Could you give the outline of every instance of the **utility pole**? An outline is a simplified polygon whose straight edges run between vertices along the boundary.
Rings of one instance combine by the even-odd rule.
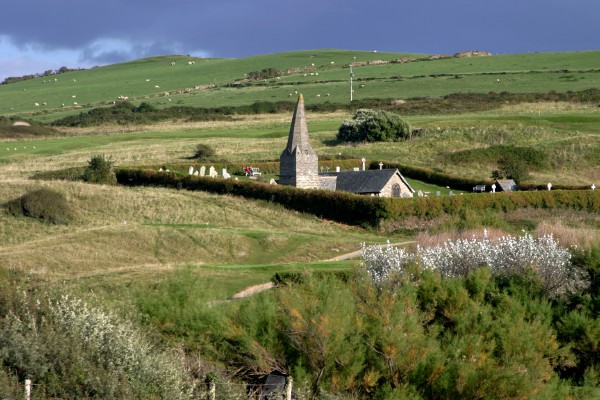
[[[354,101],[353,100],[353,78],[354,74],[352,70],[352,65],[350,65],[350,102]]]

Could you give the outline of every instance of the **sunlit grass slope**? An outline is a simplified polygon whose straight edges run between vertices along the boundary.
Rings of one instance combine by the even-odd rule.
[[[78,112],[87,108],[111,103],[122,96],[136,103],[145,101],[158,106],[181,105],[208,107],[249,104],[258,101],[290,101],[290,93],[301,92],[314,103],[349,103],[349,64],[379,60],[386,61],[408,57],[419,58],[426,56],[413,54],[334,50],[314,50],[262,55],[239,59],[203,59],[184,56],[161,56],[34,79],[13,84],[0,86],[0,116],[23,113],[41,120],[52,120],[67,113]],[[600,51],[564,53],[537,53],[481,57],[451,58],[403,63],[387,63],[354,67],[354,99],[427,97],[460,92],[538,92],[580,90],[600,87]],[[238,85],[248,73],[269,68],[285,71],[280,79],[257,80]]]

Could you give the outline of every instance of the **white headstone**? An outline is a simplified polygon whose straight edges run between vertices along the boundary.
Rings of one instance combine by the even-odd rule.
[[[492,193],[495,193],[496,187],[496,185],[494,184],[491,185],[492,191]]]
[[[336,172],[340,172],[340,167],[338,166],[336,166]]]
[[[436,196],[440,196],[441,194],[441,192],[440,191],[436,191]]]
[[[206,172],[206,168],[205,166],[201,166],[200,171],[200,176],[203,177],[205,176]]]
[[[364,172],[365,168],[366,159],[364,158],[361,159],[362,165],[362,169]]]
[[[423,197],[424,195],[422,191],[420,189],[417,193],[418,198],[419,197]]]
[[[193,175],[194,171],[194,167],[192,166],[190,166],[188,172],[189,175]]]
[[[552,186],[551,182],[550,184],[549,182],[547,185],[548,190],[551,190]]]
[[[197,170],[195,170],[193,175],[195,176],[199,176],[199,171]]]
[[[596,187],[595,184],[592,184],[591,187],[592,190],[595,190]]]
[[[274,178],[271,178],[269,182],[270,185],[277,185],[277,184]]]
[[[381,162],[380,161],[379,165],[381,171],[384,164]]]
[[[214,167],[215,166],[211,166],[209,170],[209,176],[214,178],[214,177],[218,176],[218,175]]]
[[[360,168],[359,167],[355,167],[354,166],[353,171],[357,172],[355,171],[360,171]]]
[[[222,174],[223,178],[227,179],[231,177],[232,176],[228,173],[226,168],[223,168],[222,170]]]

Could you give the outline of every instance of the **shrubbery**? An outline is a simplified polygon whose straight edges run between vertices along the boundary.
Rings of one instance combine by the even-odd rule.
[[[192,158],[197,159],[207,159],[215,155],[215,150],[211,146],[206,144],[201,143],[197,145],[196,146],[195,152]]]
[[[366,109],[359,109],[352,118],[343,122],[338,131],[337,139],[346,142],[368,142],[391,141],[400,141],[410,139],[412,134],[410,125],[396,114],[385,111],[377,111]]]
[[[113,162],[110,158],[107,158],[103,155],[95,155],[89,160],[87,168],[83,171],[83,180],[89,183],[110,184],[116,184],[116,177],[112,168]]]
[[[48,296],[31,294],[8,287],[3,287],[3,295],[0,299],[0,365],[11,371],[22,380],[29,377],[36,385],[36,398],[59,398],[70,399],[93,398],[116,398],[147,399],[168,398],[179,399],[190,398],[191,385],[183,366],[182,354],[160,351],[136,325],[111,313],[69,296]]]
[[[537,239],[528,234],[520,237],[506,236],[491,241],[485,235],[483,239],[462,239],[447,242],[442,246],[426,248],[418,247],[414,254],[390,246],[383,248],[376,246],[363,247],[362,254],[366,268],[374,282],[379,285],[389,284],[390,279],[403,279],[410,265],[416,264],[421,268],[438,272],[444,277],[466,277],[476,269],[482,267],[488,267],[493,276],[507,278],[514,275],[535,274],[546,294],[550,297],[556,297],[577,292],[588,286],[586,274],[579,268],[574,268],[571,263],[571,253],[566,249],[559,246],[552,236],[545,236]]]
[[[58,192],[46,188],[42,188],[25,194],[19,198],[6,203],[5,206],[9,213],[16,215],[21,215],[35,218],[47,222],[55,224],[65,224],[72,220],[74,215],[72,210],[64,195]]]

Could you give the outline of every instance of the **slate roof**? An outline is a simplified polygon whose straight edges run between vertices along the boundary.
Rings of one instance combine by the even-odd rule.
[[[323,174],[324,175],[337,177],[336,187],[336,191],[345,191],[353,193],[363,194],[380,193],[385,186],[395,174],[398,174],[403,183],[413,192],[415,192],[397,169],[387,169],[383,170],[374,170],[356,171],[338,172]]]
[[[497,180],[496,183],[500,190],[506,192],[515,191],[518,189],[516,184],[514,180],[510,179],[505,179],[507,180]]]

